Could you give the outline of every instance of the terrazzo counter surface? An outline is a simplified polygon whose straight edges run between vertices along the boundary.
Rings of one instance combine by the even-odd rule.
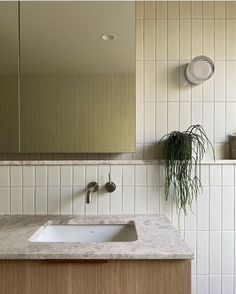
[[[180,236],[174,227],[164,215],[121,215],[99,216],[58,215],[2,215],[0,218],[0,259],[100,259],[193,259],[193,254],[185,242]],[[68,243],[64,242],[58,243],[52,243],[30,242],[29,239],[39,228],[48,222],[59,222],[65,224],[135,224],[138,240],[130,242],[115,242],[93,243]]]

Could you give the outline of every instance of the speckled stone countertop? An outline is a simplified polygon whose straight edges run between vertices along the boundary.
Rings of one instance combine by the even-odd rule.
[[[0,218],[0,259],[193,259],[193,254],[185,242],[180,236],[174,227],[164,215],[117,215],[107,216],[49,215],[36,215],[32,216],[26,215],[2,215]],[[121,224],[134,223],[137,230],[138,240],[131,242],[115,242],[93,243],[48,243],[30,242],[29,239],[35,231],[48,221],[58,221],[69,224]]]

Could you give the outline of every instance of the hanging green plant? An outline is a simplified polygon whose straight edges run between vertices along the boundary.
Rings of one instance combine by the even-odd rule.
[[[201,125],[192,125],[185,132],[174,131],[164,136],[161,140],[164,144],[163,155],[165,163],[165,191],[166,201],[171,194],[172,194],[176,203],[179,212],[184,211],[185,215],[187,211],[187,207],[191,208],[192,202],[198,195],[202,188],[201,181],[201,162],[208,146],[213,151],[213,156],[215,159],[214,149],[203,128]]]

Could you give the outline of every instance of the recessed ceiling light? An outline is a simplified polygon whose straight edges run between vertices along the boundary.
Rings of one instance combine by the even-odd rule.
[[[105,41],[110,41],[115,39],[115,35],[111,34],[104,34],[100,37]]]

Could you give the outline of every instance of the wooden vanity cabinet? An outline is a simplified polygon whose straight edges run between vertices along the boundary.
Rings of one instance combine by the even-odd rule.
[[[0,263],[0,294],[191,294],[191,260],[39,260],[35,261],[27,260],[2,260]]]

